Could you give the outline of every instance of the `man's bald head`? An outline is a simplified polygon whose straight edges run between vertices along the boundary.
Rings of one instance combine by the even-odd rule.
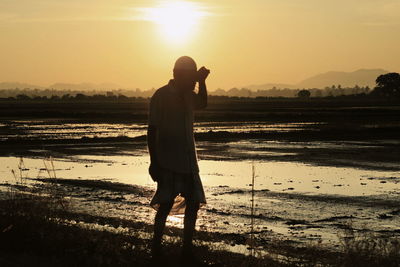
[[[183,90],[194,90],[197,80],[197,66],[195,61],[190,57],[186,56],[182,56],[176,60],[173,71],[174,81],[175,79],[175,85]]]
[[[175,61],[174,70],[193,70],[197,71],[197,67],[196,63],[191,57],[187,56],[183,56],[179,58]]]

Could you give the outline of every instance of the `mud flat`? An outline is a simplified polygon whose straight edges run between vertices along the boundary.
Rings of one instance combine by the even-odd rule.
[[[347,239],[372,245],[375,239],[397,242],[400,237],[400,187],[400,141],[398,137],[400,126],[398,121],[399,107],[392,104],[357,105],[326,102],[308,104],[293,102],[243,103],[231,102],[211,105],[210,109],[199,114],[195,128],[201,177],[206,191],[207,203],[199,212],[198,229],[199,245],[241,255],[248,255],[255,241],[257,250],[275,256],[273,263],[282,264],[289,259],[296,261],[304,255],[315,255],[315,249],[329,261],[342,252]],[[68,226],[73,221],[86,225],[98,224],[100,228],[112,231],[122,225],[142,234],[142,240],[149,240],[154,212],[148,204],[156,187],[147,173],[149,161],[146,145],[145,105],[133,112],[126,103],[124,117],[110,116],[94,121],[88,116],[67,118],[63,115],[53,118],[37,114],[32,117],[1,117],[0,122],[0,189],[4,197],[11,188],[17,192],[36,195],[47,191],[69,201],[72,211],[66,218]],[[168,220],[169,238],[176,238],[183,224],[181,216],[171,216]],[[252,193],[254,193],[254,224],[251,226],[251,208]],[[255,171],[254,191],[252,192],[252,169],[254,165]],[[137,115],[129,118],[130,111]],[[52,106],[53,111],[60,107]],[[68,107],[62,106],[66,113]]]

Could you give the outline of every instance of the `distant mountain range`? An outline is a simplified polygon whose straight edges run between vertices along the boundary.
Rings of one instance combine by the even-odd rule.
[[[284,88],[293,89],[299,89],[304,88],[308,89],[313,88],[318,88],[322,89],[328,86],[336,85],[340,85],[343,87],[353,87],[357,85],[361,87],[365,86],[369,86],[371,88],[375,88],[375,81],[378,76],[384,74],[388,73],[388,71],[381,69],[362,69],[352,72],[344,72],[332,71],[316,75],[306,79],[296,84],[280,84],[270,83],[258,85],[243,86],[243,88],[247,88],[251,90],[261,90],[270,89],[274,87],[282,89]]]
[[[49,88],[52,88],[62,90],[77,90],[81,91],[82,90],[110,90],[123,88],[120,85],[112,83],[102,83],[98,84],[90,83],[81,83],[77,84],[65,83],[56,83],[54,84],[49,86]]]
[[[11,89],[18,88],[23,89],[27,88],[34,89],[45,89],[70,90],[76,91],[95,90],[111,90],[118,89],[123,88],[117,84],[109,83],[102,83],[98,84],[92,83],[81,83],[77,84],[69,83],[57,83],[47,86],[42,86],[24,83],[12,82],[3,82],[1,83],[0,84],[0,89]]]
[[[44,87],[31,84],[15,82],[4,82],[0,83],[0,89],[12,89],[17,88],[22,89],[27,88],[36,89],[34,88],[40,89],[44,89]]]
[[[352,72],[344,72],[332,71],[316,75],[306,79],[296,84],[291,84],[269,83],[257,85],[242,86],[242,88],[246,88],[252,91],[261,90],[266,90],[274,88],[283,89],[300,89],[304,88],[308,89],[313,88],[318,88],[322,89],[328,86],[336,85],[340,85],[343,87],[353,87],[357,85],[361,87],[369,86],[370,88],[374,88],[376,78],[380,75],[388,73],[388,71],[381,69],[362,69]],[[31,84],[14,82],[2,82],[0,85],[0,89],[11,89],[18,88],[23,89],[27,88],[34,89],[43,89],[50,88],[60,90],[86,91],[87,90],[113,90],[122,88],[121,86],[111,83],[103,83],[99,84],[89,83],[81,83],[77,84],[69,83],[56,83],[46,87]]]

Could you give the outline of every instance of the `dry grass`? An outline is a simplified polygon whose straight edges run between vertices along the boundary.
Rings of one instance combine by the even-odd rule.
[[[74,213],[73,203],[63,189],[63,185],[56,182],[56,173],[51,158],[43,161],[44,167],[39,170],[36,181],[48,180],[48,183],[44,183],[39,186],[34,186],[27,184],[33,180],[25,175],[27,170],[21,157],[17,171],[12,171],[15,178],[15,183],[8,186],[8,190],[0,202],[0,266],[20,266],[24,265],[35,266],[146,266],[150,263],[149,240],[143,237],[143,231],[147,232],[147,236],[151,235],[152,225],[138,224],[130,224],[117,219]],[[252,257],[226,251],[220,245],[213,246],[215,239],[212,235],[207,233],[207,241],[197,243],[196,247],[199,255],[204,255],[206,266],[263,266],[267,264],[273,266],[280,266],[282,265],[266,257]],[[171,256],[170,265],[175,266],[179,265],[179,255],[181,243],[179,229],[171,229],[172,235],[165,244],[165,250]],[[43,178],[42,173],[48,176]],[[205,236],[203,231],[203,241]]]
[[[383,237],[375,233],[368,233],[356,231],[350,226],[338,237],[340,237],[342,253],[342,258],[343,266],[400,266],[400,240],[398,236],[388,237]]]
[[[135,228],[139,225],[124,226],[124,222],[100,217],[86,217],[81,214],[76,214],[60,206],[57,208],[48,197],[41,197],[33,195],[25,196],[17,193],[13,199],[0,201],[1,216],[0,221],[0,266],[21,266],[25,265],[34,266],[146,266],[150,263],[149,240],[140,232],[152,229],[148,226]],[[267,266],[282,266],[282,264],[267,257],[252,257],[223,250],[220,246],[212,246],[213,242],[196,243],[196,250],[208,266]],[[180,248],[181,244],[180,235],[175,229],[165,243],[165,251],[170,257],[169,262],[171,266],[179,266]],[[80,222],[76,224],[70,222],[75,220]],[[210,232],[210,239],[215,239]]]

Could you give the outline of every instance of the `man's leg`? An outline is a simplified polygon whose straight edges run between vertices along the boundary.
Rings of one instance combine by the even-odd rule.
[[[165,203],[161,203],[159,207],[155,217],[154,228],[154,232],[152,244],[152,252],[153,256],[159,256],[161,252],[161,242],[166,222],[167,217],[172,207],[173,203],[173,201],[171,202]]]
[[[186,204],[185,214],[184,221],[184,233],[183,248],[183,252],[186,254],[191,254],[192,252],[192,244],[194,231],[197,218],[197,214],[199,209],[199,202],[189,201]]]

